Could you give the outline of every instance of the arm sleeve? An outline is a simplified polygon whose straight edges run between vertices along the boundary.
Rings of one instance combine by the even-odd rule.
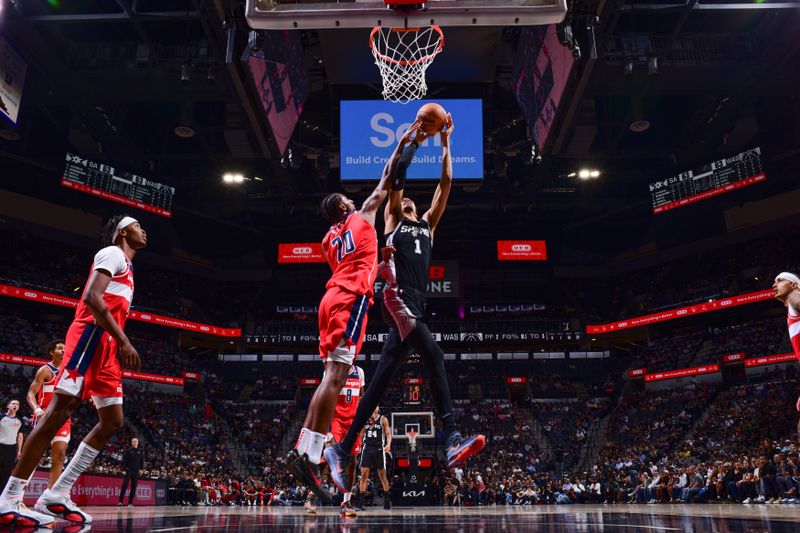
[[[118,275],[124,272],[127,268],[127,263],[124,254],[120,248],[116,246],[110,246],[100,250],[95,256],[93,266],[93,270],[103,270],[107,272],[112,276]]]
[[[418,148],[418,146],[415,142],[411,142],[404,150],[398,161],[394,176],[392,178],[392,190],[400,190],[404,188],[406,179],[407,170],[411,163],[414,155]]]

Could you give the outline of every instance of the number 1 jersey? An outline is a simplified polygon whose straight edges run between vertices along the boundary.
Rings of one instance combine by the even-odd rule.
[[[351,212],[339,223],[331,227],[322,242],[322,248],[326,258],[333,271],[332,275],[325,288],[339,287],[345,290],[358,295],[367,295],[371,300],[373,296],[373,287],[377,274],[377,262],[378,252],[377,235],[374,227],[362,218],[355,212]]]

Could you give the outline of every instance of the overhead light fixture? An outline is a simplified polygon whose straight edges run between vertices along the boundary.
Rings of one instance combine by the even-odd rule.
[[[648,120],[642,119],[631,122],[628,129],[632,132],[636,133],[640,133],[646,131],[650,128],[651,124]]]
[[[176,136],[183,138],[191,138],[195,136],[195,130],[189,126],[181,125],[175,127],[173,131]]]
[[[596,179],[600,176],[601,172],[597,169],[582,168],[577,172],[577,177],[582,180]],[[568,177],[572,177],[576,176],[576,172],[569,174]]]
[[[223,181],[230,184],[233,183],[242,183],[245,181],[245,177],[240,173],[225,173],[223,176]]]

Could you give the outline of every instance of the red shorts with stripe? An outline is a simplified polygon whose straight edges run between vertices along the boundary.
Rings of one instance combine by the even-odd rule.
[[[71,419],[68,419],[51,440],[51,443],[58,442],[69,442],[71,435]],[[38,423],[38,419],[35,419],[33,425],[34,429]]]
[[[345,436],[351,425],[352,420],[343,421],[334,417],[331,423],[331,433],[335,442],[340,443]],[[350,453],[353,455],[357,455],[361,451],[362,441],[360,434]]]
[[[87,399],[95,397],[100,399],[119,398],[119,401],[106,401],[105,404],[120,403],[123,395],[121,366],[118,359],[116,342],[98,325],[73,322],[68,331],[65,342],[65,355],[59,370],[58,378],[55,384],[55,392]]]
[[[365,295],[358,295],[334,286],[327,290],[321,301],[318,316],[319,320],[320,342],[319,352],[322,359],[348,364],[353,363],[362,346],[368,319],[368,310],[371,304],[369,297]]]

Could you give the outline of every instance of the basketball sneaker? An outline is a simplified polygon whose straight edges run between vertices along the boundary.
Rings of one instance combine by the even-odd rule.
[[[468,458],[480,452],[485,446],[485,435],[477,435],[464,439],[460,433],[457,432],[449,437],[446,447],[446,451],[448,463],[448,467],[451,469],[464,464]]]
[[[35,505],[35,509],[41,513],[52,516],[62,518],[80,524],[88,524],[92,522],[92,517],[83,511],[67,496],[56,494],[47,489],[41,495]]]
[[[357,514],[355,509],[350,501],[341,503],[340,510],[341,517],[356,518]]]
[[[384,497],[384,507],[383,505],[384,510],[390,510],[391,508],[391,500],[388,494],[385,494]]]
[[[296,449],[292,449],[286,456],[283,461],[284,469],[309,489],[324,503],[328,504],[332,502],[332,498],[328,490],[321,486],[321,482],[319,472],[316,466],[310,462],[307,454],[299,455]]]
[[[51,516],[45,515],[27,508],[21,500],[13,502],[3,502],[0,506],[0,525],[9,526],[17,526],[35,528],[52,528],[55,522]]]
[[[348,492],[353,485],[353,480],[348,479],[347,472],[347,468],[352,458],[352,456],[344,452],[338,443],[325,449],[323,455],[330,468],[331,475],[331,479],[340,491],[344,492]]]

